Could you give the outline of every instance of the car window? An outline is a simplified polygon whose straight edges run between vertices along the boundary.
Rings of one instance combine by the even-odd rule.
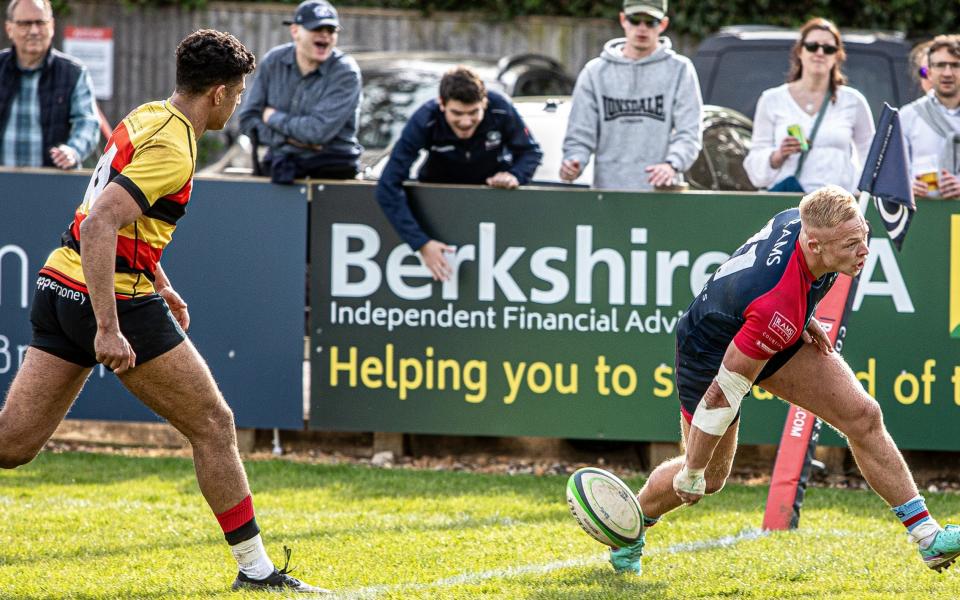
[[[735,48],[726,50],[719,55],[715,64],[716,68],[705,102],[711,104],[734,108],[753,119],[757,101],[763,91],[784,82],[789,68],[788,53],[779,48]]]
[[[876,54],[863,52],[849,55],[844,68],[844,72],[848,77],[849,85],[861,92],[866,98],[871,109],[874,119],[878,119],[884,103],[887,102],[896,107],[906,102],[899,97],[894,87],[896,75],[893,66],[887,57]]]
[[[360,113],[358,136],[360,143],[367,149],[386,149],[399,135],[410,116],[421,104],[437,95],[439,77],[437,73],[410,70],[396,71],[364,72],[363,97]]]
[[[704,102],[735,108],[751,118],[755,116],[756,104],[761,92],[784,83],[789,69],[789,50],[778,48],[735,48],[723,51],[717,59],[715,73]],[[850,51],[844,69],[850,85],[862,93],[867,99],[875,119],[879,117],[884,101],[898,107],[903,102],[895,87],[896,74],[889,58],[881,54],[861,51]]]

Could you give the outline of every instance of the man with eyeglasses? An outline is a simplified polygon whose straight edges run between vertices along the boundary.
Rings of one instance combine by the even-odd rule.
[[[357,175],[362,148],[357,138],[361,92],[361,72],[355,60],[336,48],[341,27],[336,9],[324,0],[306,0],[298,6],[292,19],[283,21],[289,28],[293,41],[270,50],[257,68],[255,79],[239,113],[240,129],[257,143],[269,147],[261,169],[276,183],[292,183],[295,178],[312,177],[331,179],[351,179]]]
[[[6,9],[5,31],[13,46],[0,52],[0,164],[7,166],[77,168],[99,141],[99,127],[91,79],[87,70],[79,61],[51,47],[54,33],[53,11],[49,0],[11,0]]]
[[[928,76],[932,89],[923,97],[901,108],[901,125],[911,165],[914,194],[919,197],[938,197],[946,199],[960,199],[960,35],[941,35],[934,38],[927,51],[928,63]]]
[[[595,159],[593,187],[607,189],[644,190],[675,185],[696,160],[702,145],[702,98],[696,73],[691,61],[672,50],[670,40],[662,35],[669,23],[666,0],[624,0],[619,20],[626,37],[607,41],[601,55],[588,63],[580,73],[573,94],[571,111],[563,146],[563,158],[560,173],[561,180],[572,182],[578,178],[593,154]]]

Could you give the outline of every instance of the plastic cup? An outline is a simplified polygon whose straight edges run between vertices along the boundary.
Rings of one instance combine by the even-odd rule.
[[[939,170],[936,156],[931,155],[927,156],[920,156],[915,160],[914,171],[919,179],[927,185],[927,196],[934,197],[939,196]]]

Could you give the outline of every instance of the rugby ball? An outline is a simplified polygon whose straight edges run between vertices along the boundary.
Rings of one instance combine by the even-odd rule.
[[[639,540],[644,531],[643,515],[639,504],[632,490],[621,480],[613,474],[601,469],[588,467],[577,470],[567,481],[566,495],[568,506],[582,529],[599,542],[614,548],[618,548],[630,545]]]

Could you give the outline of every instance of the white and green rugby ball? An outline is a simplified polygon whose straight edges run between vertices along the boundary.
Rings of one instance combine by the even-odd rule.
[[[630,488],[621,480],[611,473],[601,469],[588,467],[577,470],[567,481],[566,495],[568,506],[582,529],[599,542],[614,548],[618,548],[634,544],[644,533],[643,515],[639,503]]]

